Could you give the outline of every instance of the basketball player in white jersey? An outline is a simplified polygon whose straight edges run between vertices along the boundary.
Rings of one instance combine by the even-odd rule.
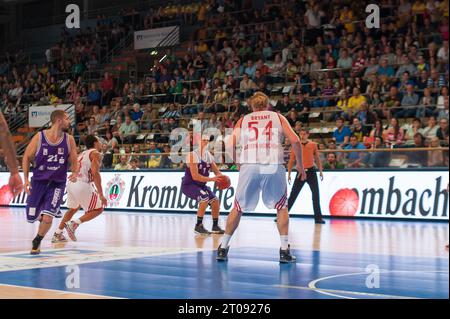
[[[289,219],[287,205],[287,194],[286,171],[284,158],[283,137],[285,136],[290,140],[297,162],[297,169],[302,180],[306,180],[306,174],[303,166],[301,142],[285,117],[277,113],[267,110],[269,99],[264,93],[257,92],[249,99],[248,103],[252,107],[253,113],[246,115],[237,122],[232,135],[227,141],[227,151],[235,153],[237,143],[242,147],[238,161],[240,165],[239,179],[235,199],[234,207],[228,216],[225,234],[218,249],[217,260],[224,261],[228,260],[229,243],[232,236],[239,224],[242,213],[246,211],[254,211],[257,206],[261,192],[264,204],[268,209],[277,209],[277,223],[281,241],[280,258],[280,263],[292,263],[296,261],[296,257],[291,255],[288,237]]]
[[[67,182],[67,205],[69,209],[65,215],[54,235],[52,241],[53,243],[64,242],[68,242],[62,233],[65,227],[69,236],[72,241],[77,241],[75,232],[79,225],[95,218],[101,214],[107,205],[107,200],[104,195],[101,182],[100,169],[102,156],[100,155],[101,145],[97,137],[93,135],[87,135],[85,142],[87,149],[78,156],[79,170],[79,174],[76,182]],[[85,210],[85,214],[77,220],[71,220],[74,215],[81,207]]]

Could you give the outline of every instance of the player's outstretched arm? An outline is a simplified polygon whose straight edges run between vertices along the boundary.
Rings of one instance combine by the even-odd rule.
[[[11,134],[8,127],[7,123],[2,113],[0,113],[0,145],[3,151],[6,158],[6,163],[9,170],[12,174],[18,173],[18,169],[16,153],[14,145],[11,138]]]
[[[210,163],[211,165],[211,170],[214,172],[215,176],[219,176],[223,175],[221,171],[219,169],[216,163],[214,162]]]
[[[8,127],[7,123],[2,113],[0,113],[0,145],[4,153],[6,159],[6,163],[10,173],[9,185],[10,189],[14,196],[16,196],[22,191],[23,187],[23,183],[19,173],[15,148],[11,138],[11,134]]]
[[[289,161],[287,166],[288,170],[288,177],[289,183],[291,180],[291,175],[292,169],[294,165],[295,161],[295,155],[292,149],[290,152]]]
[[[306,173],[304,169],[302,158],[302,148],[299,137],[297,135],[285,117],[281,115],[279,115],[282,124],[283,132],[285,135],[290,141],[292,146],[292,150],[295,156],[296,161],[297,165],[297,169],[299,173],[299,176],[301,180],[305,180],[306,178]]]
[[[90,154],[91,158],[91,168],[93,181],[97,191],[100,197],[100,199],[104,207],[108,206],[107,205],[107,199],[105,198],[102,186],[100,171],[101,163],[101,155],[98,151],[94,151]]]
[[[236,163],[238,163],[238,157],[236,149],[237,149],[237,142],[239,139],[243,118],[239,119],[234,128],[231,136],[227,136],[225,140],[225,153]]]
[[[69,177],[69,180],[73,181],[74,183],[79,172],[79,164],[77,158],[77,148],[74,137],[70,135],[68,136],[70,149],[69,158],[71,165],[71,169],[72,173]]]
[[[36,134],[32,139],[28,145],[23,156],[22,163],[22,167],[24,175],[24,184],[25,190],[29,195],[30,193],[29,172],[30,164],[34,157],[38,149],[39,135],[40,134]]]

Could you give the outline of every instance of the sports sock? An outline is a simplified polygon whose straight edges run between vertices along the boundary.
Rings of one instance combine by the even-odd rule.
[[[288,236],[286,235],[282,235],[280,236],[281,244],[281,249],[283,250],[287,250],[288,248]]]
[[[80,219],[77,219],[73,221],[79,225],[82,223]]]
[[[197,222],[196,226],[198,226],[202,224],[203,222],[203,217],[197,217]]]
[[[214,218],[213,221],[213,227],[217,227],[218,225],[219,218],[218,220],[218,218]]]
[[[221,248],[225,249],[229,247],[229,243],[231,238],[231,236],[232,235],[224,234],[222,238],[221,247]]]
[[[59,235],[63,233],[63,230],[62,230],[58,228],[55,232],[55,234]]]
[[[37,234],[35,238],[33,239],[33,243],[35,243],[39,244],[42,240],[44,237]]]

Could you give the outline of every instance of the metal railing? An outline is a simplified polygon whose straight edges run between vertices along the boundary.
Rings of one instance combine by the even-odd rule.
[[[448,159],[449,147],[426,147],[420,148],[412,146],[403,148],[380,148],[358,149],[329,149],[319,150],[319,153],[325,156],[321,159],[322,165],[329,170],[341,169],[390,168],[426,167],[441,168],[448,168]],[[127,153],[122,152],[116,153],[111,153],[110,164],[107,168],[126,169],[131,159],[137,160],[137,167],[144,170],[162,168],[171,168],[176,169],[184,166],[186,157],[189,151],[180,150],[176,152],[164,153],[166,152],[144,152],[140,149],[135,152]],[[211,150],[217,164],[221,166],[221,169],[229,169],[232,167],[237,170],[236,164],[227,156],[225,152],[216,150]],[[328,162],[326,156],[329,152],[336,155],[336,162]],[[117,165],[124,156],[126,162],[118,168]],[[290,150],[285,148],[285,159],[289,158]]]

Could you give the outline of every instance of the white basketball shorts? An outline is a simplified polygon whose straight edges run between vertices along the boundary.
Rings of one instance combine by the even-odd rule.
[[[238,183],[235,199],[235,208],[240,212],[250,212],[254,211],[258,204],[260,198],[260,194],[262,194],[262,199],[265,206],[270,209],[275,209],[279,210],[287,207],[287,193],[286,168],[282,165],[241,164]]]
[[[84,210],[86,212],[102,208],[102,204],[100,200],[99,196],[93,185],[94,184],[78,181],[74,183],[69,181],[67,183],[67,208],[76,208],[80,205]]]

